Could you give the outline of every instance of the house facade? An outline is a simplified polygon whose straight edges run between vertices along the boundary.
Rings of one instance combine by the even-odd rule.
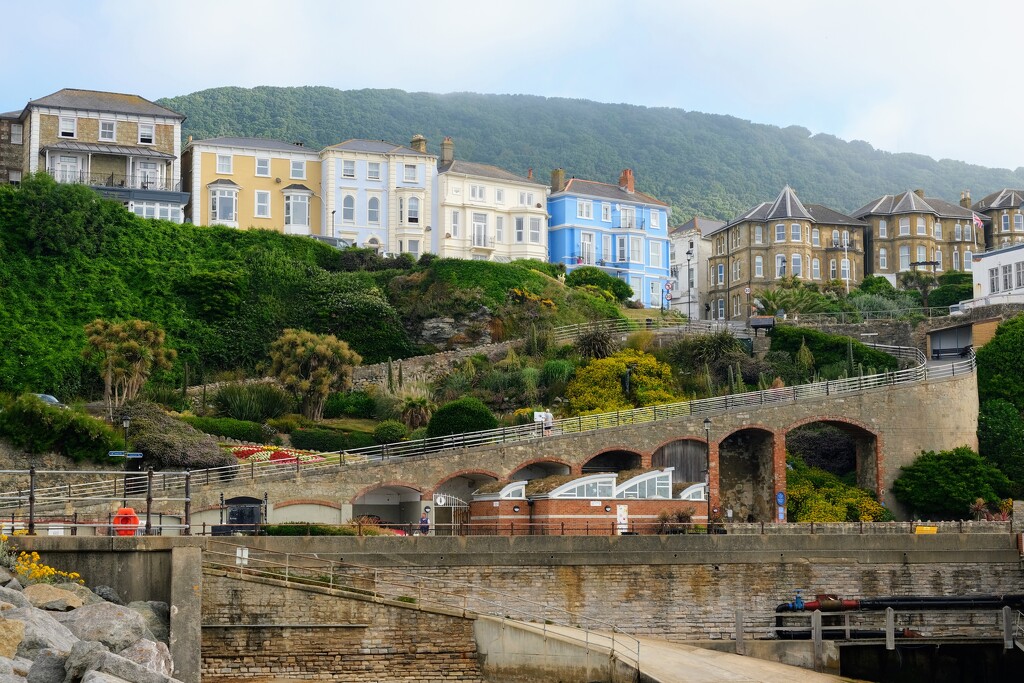
[[[181,222],[188,197],[182,188],[179,161],[183,115],[135,95],[74,89],[64,89],[48,96],[29,102],[16,119],[6,118],[12,138],[20,134],[22,153],[19,174],[45,171],[61,183],[73,183],[91,186],[105,196],[121,201],[138,215]]]
[[[548,256],[547,186],[528,177],[523,177],[493,166],[455,159],[454,143],[449,136],[441,142],[441,154],[438,166],[435,216],[444,229],[431,232],[431,251],[443,257],[506,262],[517,259],[536,259],[546,261]]]
[[[16,184],[20,183],[23,173],[24,141],[24,127],[20,120],[21,112],[14,112],[0,113],[0,184],[7,183]]]
[[[409,253],[416,258],[429,249],[435,226],[433,195],[436,183],[437,157],[427,152],[427,140],[417,134],[408,147],[383,141],[355,139],[327,147],[320,152],[322,167],[321,195],[323,199],[323,223],[328,234],[354,245],[389,253]]]
[[[707,261],[708,294],[703,307],[703,317],[718,320],[745,320],[749,318],[758,291],[776,286],[787,277],[821,285],[838,280],[848,289],[859,284],[864,274],[863,246],[865,223],[824,206],[811,204],[805,206],[790,187],[786,186],[773,202],[763,202],[717,230],[710,231],[705,235],[711,242],[712,252]]]
[[[947,270],[971,271],[973,255],[984,250],[984,237],[981,218],[970,209],[931,197],[925,197],[922,189],[876,198],[852,214],[869,225],[865,233],[865,265],[867,274],[885,277],[895,283],[898,272],[918,269],[939,274]]]
[[[1000,249],[1011,245],[1024,243],[1024,190],[1019,190],[1006,188],[988,195],[971,206],[969,191],[962,196],[962,203],[984,217],[985,228],[984,233],[984,245],[991,249]]]
[[[632,169],[625,169],[620,176],[618,185],[573,178],[566,182],[563,168],[552,171],[551,193],[548,199],[549,227],[549,262],[564,264],[568,273],[580,266],[592,266],[627,282],[633,290],[634,298],[646,307],[658,308],[667,306],[672,281],[669,268],[670,243],[668,236],[669,205],[636,190]]]
[[[199,225],[222,225],[240,229],[257,228],[274,230],[288,234],[322,235],[322,203],[320,199],[321,169],[318,152],[297,144],[259,138],[222,137],[197,141],[189,140],[182,154],[183,182],[192,199],[186,207],[186,220]]]
[[[975,304],[1020,303],[1024,302],[1024,242],[978,254],[973,257],[973,279]]]
[[[715,232],[725,226],[724,222],[696,216],[689,221],[670,230],[669,236],[670,242],[671,308],[684,314],[690,319],[701,319],[708,286],[705,264],[711,254],[712,244],[711,240],[704,237],[705,233]]]

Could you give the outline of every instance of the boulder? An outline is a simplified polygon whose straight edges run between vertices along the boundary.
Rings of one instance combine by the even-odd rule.
[[[42,650],[48,648],[54,649],[64,652],[69,652],[78,639],[72,632],[57,621],[47,612],[28,606],[5,611],[3,616],[7,619],[20,621],[25,624],[24,637],[17,650],[17,656],[32,659]]]
[[[11,590],[17,591],[19,592],[23,590],[23,586],[17,578],[13,578],[13,579],[5,584],[5,587]]]
[[[23,640],[25,633],[25,625],[22,621],[13,620],[0,616],[0,657],[4,657],[12,659],[16,656],[18,648]]]
[[[109,653],[108,649],[99,642],[79,640],[71,649],[64,662],[64,676],[61,680],[67,683],[76,683],[81,680],[87,672],[100,669],[105,655]]]
[[[158,641],[169,644],[169,607],[166,602],[156,601],[133,601],[126,606],[139,613],[143,618],[148,628]]]
[[[81,683],[132,683],[112,675],[98,671],[89,671],[82,679]]]
[[[169,676],[151,670],[142,665],[115,654],[107,653],[102,658],[98,671],[135,683],[170,683],[177,680]]]
[[[173,675],[173,663],[167,645],[162,642],[155,642],[145,639],[141,639],[127,648],[117,653],[118,655],[143,666],[152,671],[168,676]]]
[[[99,642],[114,651],[119,651],[129,646],[141,638],[155,640],[141,614],[124,606],[116,605],[106,602],[83,606],[70,612],[54,613],[56,618],[73,634],[79,639]]]
[[[0,566],[0,586],[2,586],[13,579],[14,576],[6,567]]]
[[[23,591],[23,595],[28,598],[32,605],[37,608],[52,611],[69,611],[83,606],[83,601],[71,591],[64,590],[48,584],[40,583],[27,586]]]
[[[72,592],[80,599],[84,605],[95,604],[103,601],[103,599],[88,588],[83,585],[76,583],[69,582],[65,583],[55,584],[55,587]]]
[[[13,662],[14,674],[21,676],[26,677],[30,669],[33,664],[32,660],[16,656]]]
[[[0,587],[0,601],[6,602],[14,605],[17,607],[32,607],[30,600],[24,596],[20,589],[13,589],[6,587]]]
[[[103,585],[99,585],[94,587],[92,590],[95,594],[105,601],[118,605],[125,605],[119,594],[111,587]]]
[[[44,649],[38,653],[28,672],[27,683],[63,683],[66,674],[65,665],[68,653],[50,649]]]
[[[5,601],[0,600],[0,613],[6,610],[15,609],[17,606]]]
[[[5,676],[5,675],[10,676],[14,675],[13,663],[12,659],[0,655],[0,677]]]

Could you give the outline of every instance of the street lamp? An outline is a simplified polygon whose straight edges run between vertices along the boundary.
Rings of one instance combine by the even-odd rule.
[[[706,467],[704,471],[705,479],[705,500],[708,507],[708,520],[710,524],[710,462],[710,436],[711,422],[710,418],[706,418],[702,421],[705,433],[705,441]]]
[[[130,450],[129,445],[128,436],[131,420],[129,416],[125,415],[122,420],[122,424],[124,431],[125,465],[124,469],[125,473],[123,491],[123,501],[122,508],[127,507],[128,465],[129,460],[127,456]]]
[[[691,294],[690,290],[691,284],[691,261],[694,255],[692,247],[686,251],[687,269],[686,277],[687,281],[687,318],[688,322],[692,321],[690,306],[691,304]]]

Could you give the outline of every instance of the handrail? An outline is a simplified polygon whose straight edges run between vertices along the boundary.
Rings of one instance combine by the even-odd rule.
[[[663,320],[659,318],[651,318],[646,321],[620,318],[616,319],[593,321],[552,328],[552,338],[555,343],[562,344],[572,341],[586,333],[597,330],[603,330],[613,334],[649,330],[669,331],[674,330],[689,334],[706,334],[727,331],[738,336],[749,336],[749,329],[743,322],[735,321],[687,320]]]
[[[464,581],[446,579],[395,569],[374,567],[321,558],[315,555],[272,551],[229,542],[210,540],[203,552],[203,566],[237,575],[262,577],[350,592],[368,597],[489,615],[503,619],[515,619],[541,626],[552,624],[583,630],[584,639],[560,632],[564,636],[590,645],[590,634],[598,629],[612,634],[612,656],[627,654],[631,664],[640,670],[640,643],[636,638],[609,622]],[[615,647],[616,640],[631,647],[624,652]]]
[[[948,378],[975,372],[976,358],[973,348],[964,360],[928,367],[924,353],[917,348],[870,344],[872,348],[914,362],[914,366],[901,370],[870,375],[651,406],[622,411],[559,419],[553,422],[552,436],[568,435],[677,418],[719,414],[736,409],[791,403],[833,396],[859,393],[871,389]],[[322,461],[314,463],[286,462],[247,463],[190,471],[192,486],[229,482],[239,479],[261,479],[337,469],[355,464],[383,462],[396,457],[433,456],[443,452],[484,446],[546,439],[538,423],[530,424],[325,453]],[[122,472],[112,472],[112,479],[35,489],[35,505],[56,504],[87,496],[116,496]],[[154,490],[165,491],[184,488],[187,472],[159,472],[154,478]],[[0,509],[24,506],[28,501],[28,490],[0,491]]]

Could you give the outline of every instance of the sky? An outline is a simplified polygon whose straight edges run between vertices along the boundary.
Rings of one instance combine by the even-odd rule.
[[[893,152],[910,152],[1010,170],[1024,165],[1024,136],[1016,134],[1024,97],[1013,78],[1024,52],[1020,38],[1024,6],[1019,0],[569,0],[179,0],[158,3],[147,0],[54,0],[44,3],[0,0],[4,20],[5,66],[0,76],[0,111],[20,110],[26,102],[66,87],[134,93],[153,100],[221,86],[327,86],[341,89],[394,88],[410,91],[521,94],[575,98],[721,114],[783,127],[796,125]]]

